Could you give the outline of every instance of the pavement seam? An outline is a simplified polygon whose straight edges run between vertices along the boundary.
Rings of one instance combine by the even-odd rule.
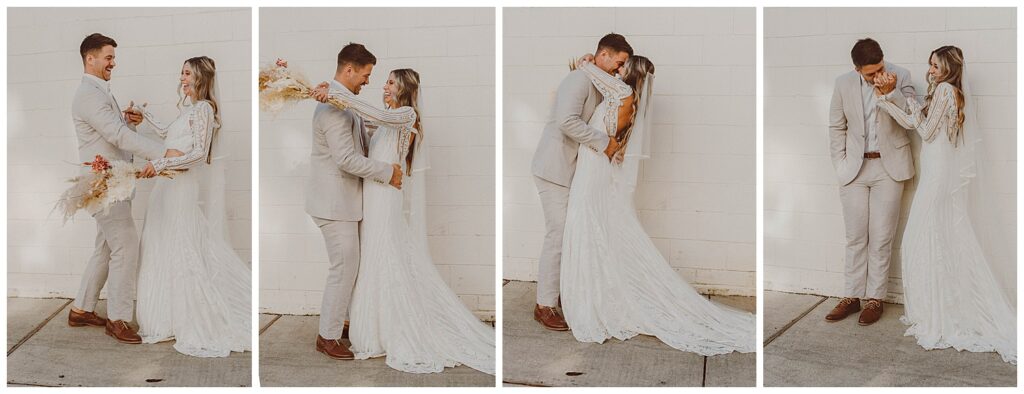
[[[32,337],[37,333],[49,322],[74,301],[69,299],[56,310],[22,338],[7,352],[7,356],[9,356]]]
[[[818,296],[822,299],[815,303],[798,316],[782,327],[775,333],[768,338],[765,339],[762,348],[766,347],[776,339],[779,337],[794,325],[808,315],[812,311],[827,300],[829,298],[827,297]]]
[[[266,324],[266,326],[262,327],[257,335],[261,335],[282,317],[284,315],[277,314],[271,321]]]
[[[552,386],[534,383],[520,382],[508,380],[503,380],[502,383],[505,383],[519,385],[533,387],[554,387]]]

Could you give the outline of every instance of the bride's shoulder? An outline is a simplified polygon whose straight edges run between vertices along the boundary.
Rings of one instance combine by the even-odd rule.
[[[948,82],[940,82],[935,89],[935,94],[940,95],[938,94],[944,95],[953,93],[954,89],[953,85]]]

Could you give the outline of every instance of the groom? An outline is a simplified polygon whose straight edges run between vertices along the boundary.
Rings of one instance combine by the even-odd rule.
[[[68,316],[68,324],[73,327],[94,326],[105,326],[107,334],[122,343],[139,344],[142,340],[128,323],[133,319],[138,262],[139,242],[132,215],[131,200],[111,204],[107,212],[99,212],[93,215],[97,223],[96,249],[86,266],[79,289]],[[79,48],[85,74],[72,102],[72,115],[78,141],[80,161],[91,162],[98,154],[110,160],[132,161],[132,154],[151,159],[183,155],[180,151],[172,149],[165,150],[162,144],[137,134],[134,127],[142,121],[141,114],[127,110],[121,111],[111,91],[109,82],[114,68],[116,41],[97,32],[84,38]],[[108,293],[108,321],[95,313],[100,291],[106,282]],[[147,162],[142,176],[151,178],[155,173],[152,162]]]
[[[364,178],[401,189],[402,173],[399,164],[382,162],[367,157],[368,136],[362,120],[355,112],[349,109],[342,110],[327,103],[327,89],[322,87],[314,90],[313,97],[322,102],[316,107],[313,118],[311,161],[305,209],[323,234],[329,259],[329,270],[323,295],[316,350],[334,359],[353,360],[355,355],[340,341],[345,331],[345,323],[360,261],[359,223],[362,219],[362,182]],[[357,95],[368,82],[376,59],[362,44],[350,43],[338,53],[336,73],[329,85],[330,89],[345,89]]]
[[[546,234],[539,261],[537,292],[534,317],[541,325],[550,330],[565,331],[569,329],[559,308],[560,263],[563,237],[571,181],[575,171],[578,149],[581,144],[596,152],[601,151],[611,159],[620,145],[604,131],[588,126],[597,105],[604,99],[582,69],[569,72],[558,87],[553,110],[553,118],[545,127],[532,162],[532,169],[545,217]],[[612,33],[604,36],[599,42],[593,61],[599,68],[614,76],[634,51],[622,35]]]
[[[829,128],[831,158],[838,177],[846,231],[845,280],[844,298],[826,317],[826,321],[835,322],[861,310],[860,298],[867,299],[859,318],[859,325],[870,325],[879,320],[883,312],[882,301],[886,294],[892,242],[898,223],[904,182],[915,175],[908,132],[877,106],[876,90],[905,110],[906,104],[904,97],[913,98],[915,94],[909,71],[884,61],[882,49],[876,41],[868,38],[857,41],[851,52],[854,70],[837,78],[831,102]]]

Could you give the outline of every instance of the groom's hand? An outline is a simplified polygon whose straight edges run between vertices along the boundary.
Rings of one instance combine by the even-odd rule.
[[[142,122],[143,118],[141,111],[135,108],[133,102],[130,102],[128,106],[122,111],[123,113],[125,122],[133,126],[137,126]]]
[[[314,88],[311,92],[311,97],[316,100],[322,103],[327,103],[329,97],[328,92],[329,88],[329,84],[326,82],[322,82]]]
[[[402,184],[402,172],[400,164],[392,164],[393,172],[389,184],[397,189],[401,190]]]
[[[619,149],[620,145],[616,139],[610,137],[609,142],[605,150],[604,149],[604,153],[611,161],[615,154]]]

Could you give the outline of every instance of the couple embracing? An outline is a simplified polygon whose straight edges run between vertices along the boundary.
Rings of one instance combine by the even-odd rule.
[[[638,182],[639,161],[649,156],[655,65],[647,58],[635,54],[624,36],[612,33],[600,39],[595,54],[585,56],[560,84],[555,100],[552,121],[546,125],[533,160],[532,169],[545,217],[546,234],[540,260],[534,319],[546,328],[558,331],[571,330],[577,341],[601,343],[610,338],[626,340],[637,335],[652,335],[673,348],[705,355],[755,351],[755,322],[752,314],[714,303],[699,293],[674,271],[646,234],[638,218],[633,198]]]
[[[312,96],[320,102],[313,115],[310,175],[305,208],[323,234],[329,258],[329,271],[323,296],[316,350],[334,359],[347,360],[385,356],[388,367],[411,373],[434,373],[460,364],[494,375],[495,331],[476,318],[445,283],[433,263],[427,243],[425,209],[426,172],[429,168],[425,133],[421,120],[420,74],[411,69],[392,69],[384,86],[384,109],[377,108],[356,97],[369,82],[377,58],[362,44],[349,43],[339,51],[334,79],[315,88]],[[330,105],[328,101],[344,102],[345,109]]]

